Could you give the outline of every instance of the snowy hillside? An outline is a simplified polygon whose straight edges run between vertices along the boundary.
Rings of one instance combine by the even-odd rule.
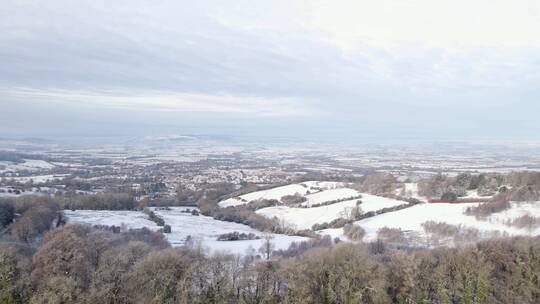
[[[42,160],[38,160],[24,159],[24,162],[19,163],[15,163],[10,161],[0,161],[0,167],[4,167],[4,169],[0,169],[0,173],[5,172],[15,172],[23,170],[36,171],[42,169],[50,169],[55,167],[54,165],[46,161]]]
[[[287,185],[270,189],[253,192],[219,202],[219,206],[223,208],[233,206],[237,206],[246,204],[252,201],[264,199],[270,200],[274,199],[280,201],[283,196],[298,194],[304,196],[311,193],[319,192],[322,190],[334,189],[344,184],[336,182],[329,182],[309,181],[307,182]]]
[[[237,254],[245,254],[248,249],[253,248],[255,251],[261,247],[264,241],[262,238],[265,235],[261,232],[241,224],[216,220],[210,217],[204,216],[195,216],[187,212],[181,212],[187,209],[183,207],[171,207],[170,210],[155,210],[156,214],[164,219],[166,224],[171,226],[171,234],[164,234],[172,246],[179,246],[184,245],[188,236],[195,242],[201,242],[202,246],[208,248],[212,252],[222,251]],[[94,225],[120,226],[129,229],[147,228],[151,230],[156,231],[161,228],[153,222],[149,220],[147,215],[140,211],[106,211],[84,210],[70,211],[72,210],[63,210],[69,223],[76,223]],[[275,245],[275,249],[287,249],[291,243],[307,240],[303,237],[282,235],[278,234],[271,234],[272,242]],[[216,241],[219,235],[232,232],[253,233],[262,239],[231,241]],[[186,208],[190,210],[195,208]]]
[[[509,220],[515,219],[523,215],[540,216],[540,202],[533,203],[512,203],[510,209],[497,213],[493,214],[485,219],[479,219],[474,216],[465,215],[464,212],[467,207],[475,206],[479,203],[467,203],[459,204],[441,203],[431,204],[427,203],[400,210],[379,215],[359,221],[354,224],[361,226],[366,232],[366,236],[364,240],[368,241],[376,239],[378,230],[384,227],[401,229],[406,232],[416,232],[421,236],[425,236],[422,224],[428,221],[432,221],[454,225],[461,225],[465,227],[475,228],[482,232],[496,232],[507,233],[510,235],[540,235],[540,228],[531,229],[518,228],[510,226],[506,224]],[[334,237],[339,237],[343,239],[347,239],[343,234],[343,228],[337,229],[328,229],[318,232],[321,234],[328,234]]]
[[[304,206],[309,206],[321,204],[332,201],[339,200],[356,197],[360,195],[358,191],[348,188],[337,188],[335,189],[324,190],[316,193],[310,194],[305,196],[307,201],[301,204]]]
[[[315,224],[320,224],[340,218],[348,218],[351,211],[357,204],[358,199],[354,199],[318,207],[304,208],[298,208],[283,206],[270,207],[257,210],[257,213],[271,219],[275,217],[286,224],[288,227],[300,230],[305,229],[310,229]],[[375,211],[400,205],[407,204],[407,202],[362,193],[360,208],[363,212]],[[351,193],[343,191],[341,197],[348,197]],[[335,200],[335,196],[328,196]]]

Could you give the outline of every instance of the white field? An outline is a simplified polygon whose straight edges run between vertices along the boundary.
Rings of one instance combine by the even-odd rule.
[[[313,188],[333,189],[343,184],[335,182],[329,182],[309,181],[303,183],[293,184],[249,193],[242,195],[239,197],[232,198],[219,202],[218,205],[223,208],[233,206],[237,206],[246,204],[252,201],[263,199],[274,199],[279,201],[283,196],[299,194],[300,195],[305,196],[308,191],[313,192],[318,191]]]
[[[268,218],[272,218],[276,217],[287,226],[297,230],[309,229],[315,224],[320,224],[326,222],[330,222],[338,218],[345,218],[356,205],[357,199],[355,199],[324,206],[308,208],[293,208],[285,206],[280,206],[264,208],[255,212]],[[361,194],[363,198],[359,199],[363,202],[360,206],[363,212],[376,211],[385,208],[406,204],[408,202],[362,193]],[[341,192],[347,197],[353,196],[348,192]],[[356,195],[360,194],[356,191]],[[328,190],[321,193],[333,190]]]
[[[156,210],[155,213],[163,218],[166,224],[171,225],[172,233],[166,235],[170,243],[174,246],[183,245],[188,235],[190,235],[197,240],[201,240],[204,246],[208,247],[213,251],[225,251],[237,254],[244,254],[250,246],[256,250],[261,247],[264,241],[263,239],[256,240],[236,241],[217,241],[216,238],[221,234],[237,231],[241,233],[252,233],[262,238],[265,234],[246,225],[230,222],[220,221],[203,215],[195,216],[180,211],[187,209],[182,207],[172,207],[170,211],[160,210]],[[276,249],[286,249],[294,241],[298,242],[308,239],[303,237],[282,235],[278,234],[271,234]]]
[[[34,160],[26,159],[25,158],[24,163],[15,163],[8,161],[0,161],[0,165],[5,166],[5,170],[0,170],[0,172],[6,172],[13,171],[13,172],[22,170],[35,171],[41,169],[50,169],[55,167],[54,165],[46,161],[40,160]]]
[[[491,196],[483,196],[479,195],[477,190],[468,190],[464,198],[479,198],[488,199],[493,197]]]
[[[331,189],[311,194],[305,196],[307,201],[301,204],[304,206],[310,206],[319,204],[330,201],[348,198],[357,196],[361,193],[353,189],[347,188],[337,188],[335,189]]]
[[[35,183],[43,183],[49,181],[53,181],[57,179],[61,179],[68,175],[66,174],[61,174],[59,175],[37,175],[33,176],[17,177],[9,178],[7,179],[12,179],[16,181],[21,183],[25,183],[31,180]]]
[[[216,220],[210,217],[204,216],[194,216],[189,213],[183,213],[184,207],[172,207],[171,210],[155,210],[155,213],[164,219],[166,224],[171,226],[172,233],[165,235],[172,246],[180,246],[184,244],[188,236],[191,236],[194,241],[199,242],[200,241],[203,247],[208,248],[210,252],[226,252],[236,254],[245,254],[251,247],[255,250],[261,247],[264,241],[263,239],[256,240],[236,241],[217,241],[216,238],[221,234],[237,231],[241,233],[253,233],[261,237],[265,234],[246,225]],[[102,211],[80,210],[75,211],[63,210],[69,222],[94,225],[110,225],[123,226],[133,229],[145,227],[155,231],[161,228],[148,219],[147,215],[139,211]],[[275,245],[275,249],[286,249],[294,241],[298,242],[308,239],[303,237],[291,236],[272,234],[272,241]]]
[[[249,194],[242,195],[238,198],[232,198],[219,202],[218,205],[223,208],[232,206],[236,206],[243,205],[255,200],[264,199],[273,199],[280,200],[283,196],[296,194],[305,195],[309,189],[299,184],[293,184],[270,189],[248,193]]]
[[[78,210],[74,211],[70,210],[65,210],[63,211],[67,219],[68,223],[73,223],[94,225],[119,226],[124,226],[128,229],[134,229],[147,228],[155,231],[160,228],[154,222],[149,220],[147,215],[139,211],[121,211],[99,210]]]
[[[540,216],[540,202],[534,203],[512,203],[512,207],[508,210],[491,215],[486,220],[477,219],[473,216],[464,215],[464,210],[470,206],[477,206],[479,203],[453,204],[438,203],[434,204],[425,203],[393,212],[383,214],[370,218],[359,221],[355,223],[365,229],[366,233],[365,241],[375,240],[378,229],[383,227],[398,228],[407,231],[418,232],[422,237],[424,234],[422,223],[429,221],[442,222],[453,225],[460,225],[467,227],[475,228],[483,232],[493,232],[497,231],[511,235],[540,235],[540,228],[531,231],[526,229],[519,229],[515,227],[511,227],[504,224],[505,220],[516,218],[527,213],[534,216]],[[325,234],[346,239],[343,235],[343,228],[337,229],[327,229],[318,232],[321,234]]]
[[[540,217],[540,202],[530,202],[532,203],[525,202],[517,203],[513,202],[511,208],[498,213],[493,214],[490,218],[490,221],[495,222],[502,222],[520,217],[525,215],[529,215],[535,217]],[[540,228],[529,232],[534,235],[540,235]]]

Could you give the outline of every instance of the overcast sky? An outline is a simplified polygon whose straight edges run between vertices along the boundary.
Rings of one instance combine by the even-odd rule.
[[[443,138],[499,138],[540,139],[540,1],[505,0],[445,1],[421,0],[379,1],[139,1],[3,0],[0,7],[0,136],[66,136],[176,134],[209,134],[274,136],[278,135],[352,139],[380,137]]]

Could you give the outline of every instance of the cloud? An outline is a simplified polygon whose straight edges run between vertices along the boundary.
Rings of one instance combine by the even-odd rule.
[[[402,1],[382,0],[377,2],[340,0],[331,2],[314,0],[306,2],[304,25],[309,28],[318,30],[326,34],[327,39],[346,50],[352,51],[365,45],[375,46],[386,49],[395,49],[401,45],[416,45],[424,48],[455,49],[463,49],[468,50],[487,47],[520,49],[523,48],[540,48],[540,18],[538,14],[538,2],[529,0],[501,1],[480,0],[476,1],[456,0],[431,1],[417,0]]]
[[[293,100],[282,98],[268,98],[251,96],[214,95],[194,93],[156,92],[119,92],[115,91],[101,92],[65,90],[60,89],[54,90],[44,90],[28,88],[3,88],[0,92],[5,98],[15,102],[19,101],[77,105],[83,107],[141,110],[152,112],[161,112],[168,111],[186,113],[196,112],[230,114],[246,114],[264,117],[288,117],[317,115],[314,111],[307,108],[305,101]]]
[[[56,111],[84,112],[87,108],[108,110],[121,116],[122,110],[146,112],[145,124],[159,125],[166,113],[170,113],[170,124],[174,125],[179,116],[197,114],[197,119],[189,122],[202,129],[219,131],[241,116],[243,128],[258,128],[267,123],[269,132],[276,130],[277,118],[281,127],[307,133],[335,128],[337,132],[352,134],[373,132],[398,127],[413,132],[420,127],[443,133],[454,121],[450,118],[442,124],[439,115],[458,117],[468,126],[491,122],[509,115],[530,117],[530,112],[521,109],[535,108],[540,92],[540,28],[534,2],[478,1],[376,1],[242,1],[229,2],[215,1],[180,2],[176,1],[17,1],[7,0],[0,13],[0,102],[5,112],[10,108],[19,110],[24,102],[54,107]],[[25,112],[38,111],[30,106]]]

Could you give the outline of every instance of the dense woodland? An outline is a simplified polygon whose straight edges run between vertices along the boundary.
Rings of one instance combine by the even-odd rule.
[[[148,204],[123,193],[104,193],[95,195],[53,196],[26,196],[0,200],[0,303],[472,303],[540,303],[540,238],[511,238],[494,235],[492,239],[478,242],[478,232],[443,223],[427,222],[424,226],[425,231],[442,238],[450,237],[462,241],[456,248],[424,249],[395,245],[406,240],[407,236],[397,229],[380,229],[376,242],[353,244],[318,236],[308,242],[294,243],[286,250],[274,251],[271,239],[266,239],[264,245],[243,257],[221,254],[209,256],[200,245],[192,242],[183,247],[171,248],[162,234],[144,229],[123,231],[109,227],[94,227],[66,224],[61,209],[144,209]],[[509,200],[535,200],[540,187],[540,173],[513,173],[506,175],[462,175],[451,177],[440,175],[421,182],[421,190],[443,195],[452,190],[458,195],[462,189],[489,189],[495,198],[466,212],[481,217],[507,208]],[[217,208],[216,203],[232,190],[226,184],[207,188],[207,194],[198,201],[201,211],[217,218],[247,223],[263,231],[282,232],[279,223],[254,215],[253,210],[272,202],[259,202],[238,208]],[[392,176],[378,174],[361,180],[356,186],[367,192],[382,194],[394,191],[400,186]],[[361,241],[366,231],[347,221],[343,226],[347,237]],[[523,227],[540,225],[536,217],[524,217],[507,224]],[[239,235],[223,235],[226,239],[244,237]],[[304,232],[314,238],[314,233]]]
[[[206,256],[197,244],[171,249],[161,234],[143,230],[119,233],[77,225],[67,225],[47,233],[37,249],[29,245],[3,243],[0,247],[0,303],[538,303],[540,299],[540,238],[496,239],[457,249],[446,249],[406,251],[388,248],[382,243],[355,245],[343,243],[331,246],[331,242],[315,241],[310,244],[295,244],[292,249],[282,255],[277,252],[268,258],[264,248],[260,253],[243,257],[223,255]]]

